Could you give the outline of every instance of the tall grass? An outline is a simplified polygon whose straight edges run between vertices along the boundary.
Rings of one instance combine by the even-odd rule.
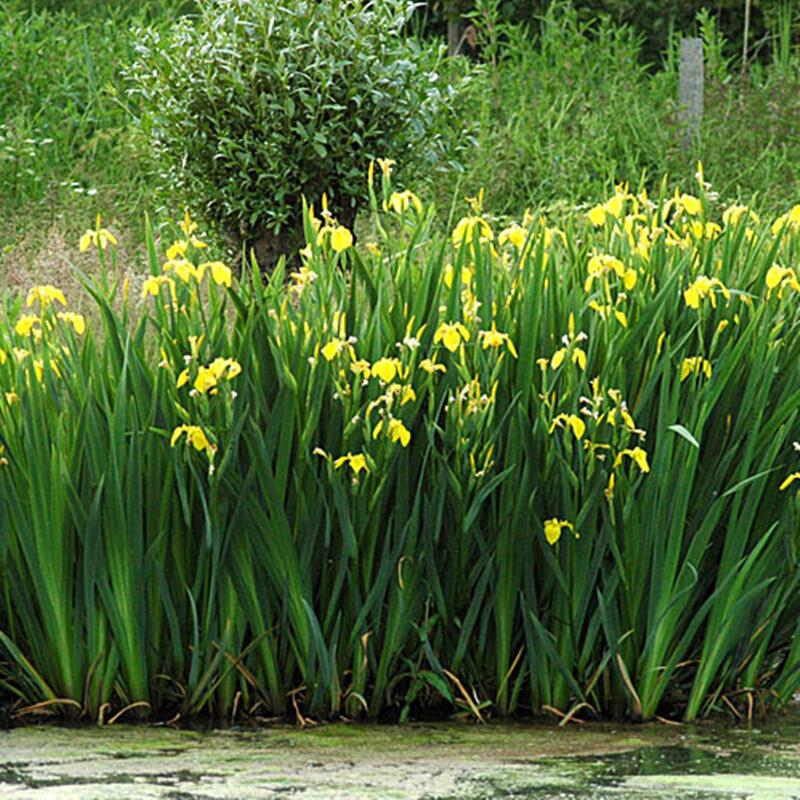
[[[798,505],[794,481],[800,385],[797,304],[798,207],[774,226],[735,206],[724,215],[706,190],[651,200],[621,188],[603,205],[554,219],[529,216],[499,230],[477,199],[445,241],[437,233],[436,212],[409,193],[393,192],[387,164],[360,243],[328,216],[308,210],[303,268],[287,277],[281,265],[269,279],[250,269],[238,282],[198,244],[189,219],[166,260],[151,237],[143,309],[126,285],[85,279],[98,319],[85,332],[48,287],[6,302],[7,324],[0,329],[0,444],[0,687],[21,717],[38,710],[110,720],[118,715],[181,716],[407,717],[422,713],[591,715],[697,717],[727,708],[742,716],[786,703],[798,686]],[[114,275],[113,251],[102,228],[87,236]]]
[[[800,184],[797,126],[798,62],[792,46],[790,17],[778,18],[773,64],[754,63],[744,76],[737,61],[727,56],[729,44],[720,33],[715,16],[706,10],[699,12],[695,30],[675,31],[669,46],[656,63],[644,63],[641,37],[633,28],[612,23],[608,18],[586,20],[568,3],[552,3],[539,21],[535,35],[525,27],[503,22],[495,0],[480,0],[475,18],[482,61],[472,71],[463,93],[460,123],[448,139],[463,170],[460,176],[448,164],[431,189],[442,202],[449,201],[455,186],[484,186],[493,209],[511,214],[521,207],[590,202],[621,180],[635,186],[666,174],[674,187],[691,181],[698,158],[715,175],[716,187],[725,198],[750,200],[758,194],[760,206],[775,210],[794,203]],[[678,117],[678,48],[680,37],[689,33],[703,36],[706,66],[706,100],[702,126],[688,151]]]
[[[72,234],[77,217],[93,215],[99,206],[137,226],[150,199],[148,185],[154,168],[143,158],[133,129],[121,68],[132,60],[134,43],[132,32],[137,24],[165,25],[189,5],[170,0],[132,4],[72,3],[56,9],[45,3],[10,0],[0,7],[0,59],[5,66],[0,72],[0,207],[5,215],[0,237],[13,241],[55,223]]]

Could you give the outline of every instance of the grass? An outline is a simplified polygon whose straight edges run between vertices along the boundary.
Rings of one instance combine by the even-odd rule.
[[[650,185],[666,177],[673,187],[692,180],[697,159],[715,175],[715,186],[726,199],[753,201],[770,212],[795,202],[800,186],[800,140],[797,133],[798,64],[791,47],[791,24],[782,26],[771,64],[753,64],[745,77],[735,62],[723,56],[727,46],[710,15],[700,13],[698,23],[704,42],[707,76],[705,113],[699,134],[687,149],[678,120],[678,37],[659,65],[643,63],[640,38],[632,28],[614,26],[607,20],[584,21],[566,4],[553,4],[541,21],[533,44],[526,28],[501,23],[489,14],[475,18],[487,59],[468,81],[461,111],[469,142],[460,160],[464,168],[459,176],[449,168],[431,188],[441,204],[448,203],[456,186],[485,186],[490,207],[513,214],[514,209],[591,202],[619,181]]]
[[[12,0],[0,10],[0,57],[7,66],[0,76],[0,206],[0,264],[5,277],[3,285],[12,284],[14,272],[37,273],[42,265],[66,257],[61,241],[76,241],[86,223],[100,211],[126,231],[128,249],[141,252],[144,240],[143,211],[152,210],[154,169],[133,130],[120,69],[133,58],[132,28],[139,23],[166,24],[187,4],[167,2],[124,5],[76,4],[74,8],[52,9],[45,4]]]

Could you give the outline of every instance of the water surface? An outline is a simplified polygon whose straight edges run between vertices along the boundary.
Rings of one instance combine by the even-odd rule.
[[[481,726],[451,724],[396,727],[336,724],[301,730],[287,726],[256,730],[230,730],[205,733],[159,727],[125,726],[72,728],[39,726],[0,731],[0,798],[40,798],[96,800],[167,798],[177,800],[292,798],[412,798],[416,800],[443,800],[451,798],[607,799],[619,798],[710,800],[800,800],[800,716],[787,716],[750,728],[717,723],[678,727],[657,724],[633,726],[587,724],[566,729],[542,725],[501,724]]]

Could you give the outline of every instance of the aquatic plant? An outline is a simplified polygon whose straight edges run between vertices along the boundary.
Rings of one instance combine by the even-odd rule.
[[[499,225],[475,196],[446,240],[438,232],[435,210],[413,192],[394,188],[389,159],[369,169],[370,220],[358,243],[328,208],[305,207],[302,264],[287,276],[283,262],[267,280],[254,265],[239,281],[213,255],[187,213],[176,240],[162,252],[148,233],[150,272],[139,288],[115,282],[114,234],[99,221],[83,240],[107,266],[103,280],[84,279],[95,311],[79,318],[57,287],[41,286],[6,302],[7,324],[0,327],[0,691],[17,699],[16,714],[47,710],[108,720],[114,714],[332,717],[407,717],[422,710],[473,716],[528,714],[698,717],[722,709],[745,715],[785,703],[800,684],[797,581],[800,372],[797,263],[800,205],[770,222],[743,206],[720,208],[699,169],[697,190],[652,199],[621,184],[606,202],[549,219],[532,211]]]

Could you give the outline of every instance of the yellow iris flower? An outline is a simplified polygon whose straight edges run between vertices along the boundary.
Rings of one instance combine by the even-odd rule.
[[[437,372],[445,373],[446,369],[445,365],[436,362],[435,358],[426,358],[421,361],[419,365],[422,370],[431,375],[435,374]]]
[[[391,417],[386,428],[391,441],[395,442],[399,441],[402,447],[407,447],[410,442],[411,434],[402,421]],[[373,438],[378,438],[383,429],[383,420],[378,422],[373,431]]]
[[[20,317],[15,326],[15,332],[22,336],[29,336],[34,329],[41,325],[41,320],[38,316],[27,314]]]
[[[58,312],[57,318],[66,323],[72,325],[75,331],[78,335],[82,335],[85,331],[85,318],[80,314],[72,312]]]
[[[397,375],[401,373],[402,367],[398,358],[382,358],[372,364],[371,371],[372,375],[387,383],[391,383]]]
[[[101,217],[99,213],[96,218],[96,228],[93,230],[87,230],[82,236],[79,243],[79,248],[80,252],[84,252],[89,249],[92,245],[97,246],[102,250],[105,250],[108,244],[116,245],[117,241],[114,235],[106,228],[101,228]]]
[[[365,457],[363,453],[353,454],[349,452],[344,456],[341,456],[334,461],[334,468],[338,469],[346,464],[348,464],[356,477],[362,470],[369,474],[370,470]]]
[[[175,447],[181,438],[185,435],[187,445],[193,446],[196,451],[205,451],[210,459],[213,458],[215,448],[210,442],[202,428],[197,425],[185,425],[177,426],[173,431],[170,441],[171,447]]]
[[[699,275],[689,286],[684,292],[684,298],[686,305],[696,310],[700,308],[701,301],[704,297],[709,299],[712,307],[716,308],[716,298],[715,287],[718,287],[720,291],[727,301],[730,297],[730,292],[718,278],[709,278],[704,275]]]
[[[634,461],[642,473],[648,473],[650,469],[647,458],[646,451],[639,447],[627,448],[621,451],[617,456],[614,462],[615,469],[622,463],[623,457],[627,456]]]
[[[353,243],[353,234],[345,227],[340,225],[333,229],[330,235],[331,245],[335,253],[340,253],[351,247]]]
[[[549,433],[552,434],[558,426],[571,429],[576,439],[580,440],[583,436],[585,432],[586,426],[584,422],[578,415],[562,413],[557,415],[550,426]]]
[[[482,342],[483,349],[494,348],[498,348],[505,344],[511,354],[515,358],[519,357],[513,343],[507,333],[497,332],[496,323],[492,322],[491,331],[480,331],[478,335]]]
[[[27,294],[26,303],[28,307],[32,306],[35,302],[39,302],[42,309],[53,302],[57,302],[64,306],[68,305],[64,295],[61,290],[51,285],[39,285],[31,288]]]
[[[451,352],[455,352],[463,342],[469,341],[470,337],[469,331],[462,323],[458,322],[450,323],[442,322],[434,335],[433,343],[436,344],[442,342],[447,349]]]
[[[551,545],[555,545],[559,540],[564,530],[568,530],[574,533],[577,539],[579,535],[575,530],[573,524],[564,520],[560,520],[556,518],[545,520],[543,527],[546,540]]]

